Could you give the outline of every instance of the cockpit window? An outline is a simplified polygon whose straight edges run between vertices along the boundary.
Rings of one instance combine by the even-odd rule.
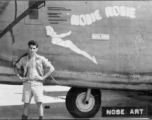
[[[38,6],[36,5],[32,5],[36,2],[34,1],[29,1],[29,9],[30,7],[29,14],[29,18],[32,19],[38,19],[38,14],[39,16],[38,11]],[[32,7],[31,8],[31,6],[32,6]]]

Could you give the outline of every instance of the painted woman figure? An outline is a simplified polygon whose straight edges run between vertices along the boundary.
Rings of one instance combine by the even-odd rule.
[[[89,54],[84,51],[81,50],[75,45],[74,44],[72,41],[68,40],[64,40],[61,38],[63,38],[70,35],[71,33],[71,31],[67,32],[68,33],[63,33],[58,35],[51,26],[46,26],[46,34],[51,37],[52,37],[52,41],[51,41],[53,44],[68,48],[70,48],[70,49],[78,54],[80,54],[86,57],[96,64],[98,64],[95,57],[94,56],[90,56]]]

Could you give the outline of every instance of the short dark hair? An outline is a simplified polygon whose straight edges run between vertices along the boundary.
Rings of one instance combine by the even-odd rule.
[[[35,45],[38,49],[38,43],[36,41],[32,40],[31,39],[28,43],[29,48],[30,46],[31,45]]]

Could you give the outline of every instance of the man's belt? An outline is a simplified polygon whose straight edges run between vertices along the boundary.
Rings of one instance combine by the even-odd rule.
[[[29,78],[23,82],[34,81],[41,81],[37,79],[32,78],[34,79],[29,79]]]
[[[27,79],[27,81],[38,81],[35,79]]]

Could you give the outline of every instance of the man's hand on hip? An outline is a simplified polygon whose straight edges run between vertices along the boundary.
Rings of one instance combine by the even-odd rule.
[[[44,81],[45,80],[44,77],[38,76],[34,77],[34,80],[39,81]]]
[[[28,81],[28,78],[26,77],[21,77],[18,73],[17,75],[21,81],[22,80],[24,82]]]

